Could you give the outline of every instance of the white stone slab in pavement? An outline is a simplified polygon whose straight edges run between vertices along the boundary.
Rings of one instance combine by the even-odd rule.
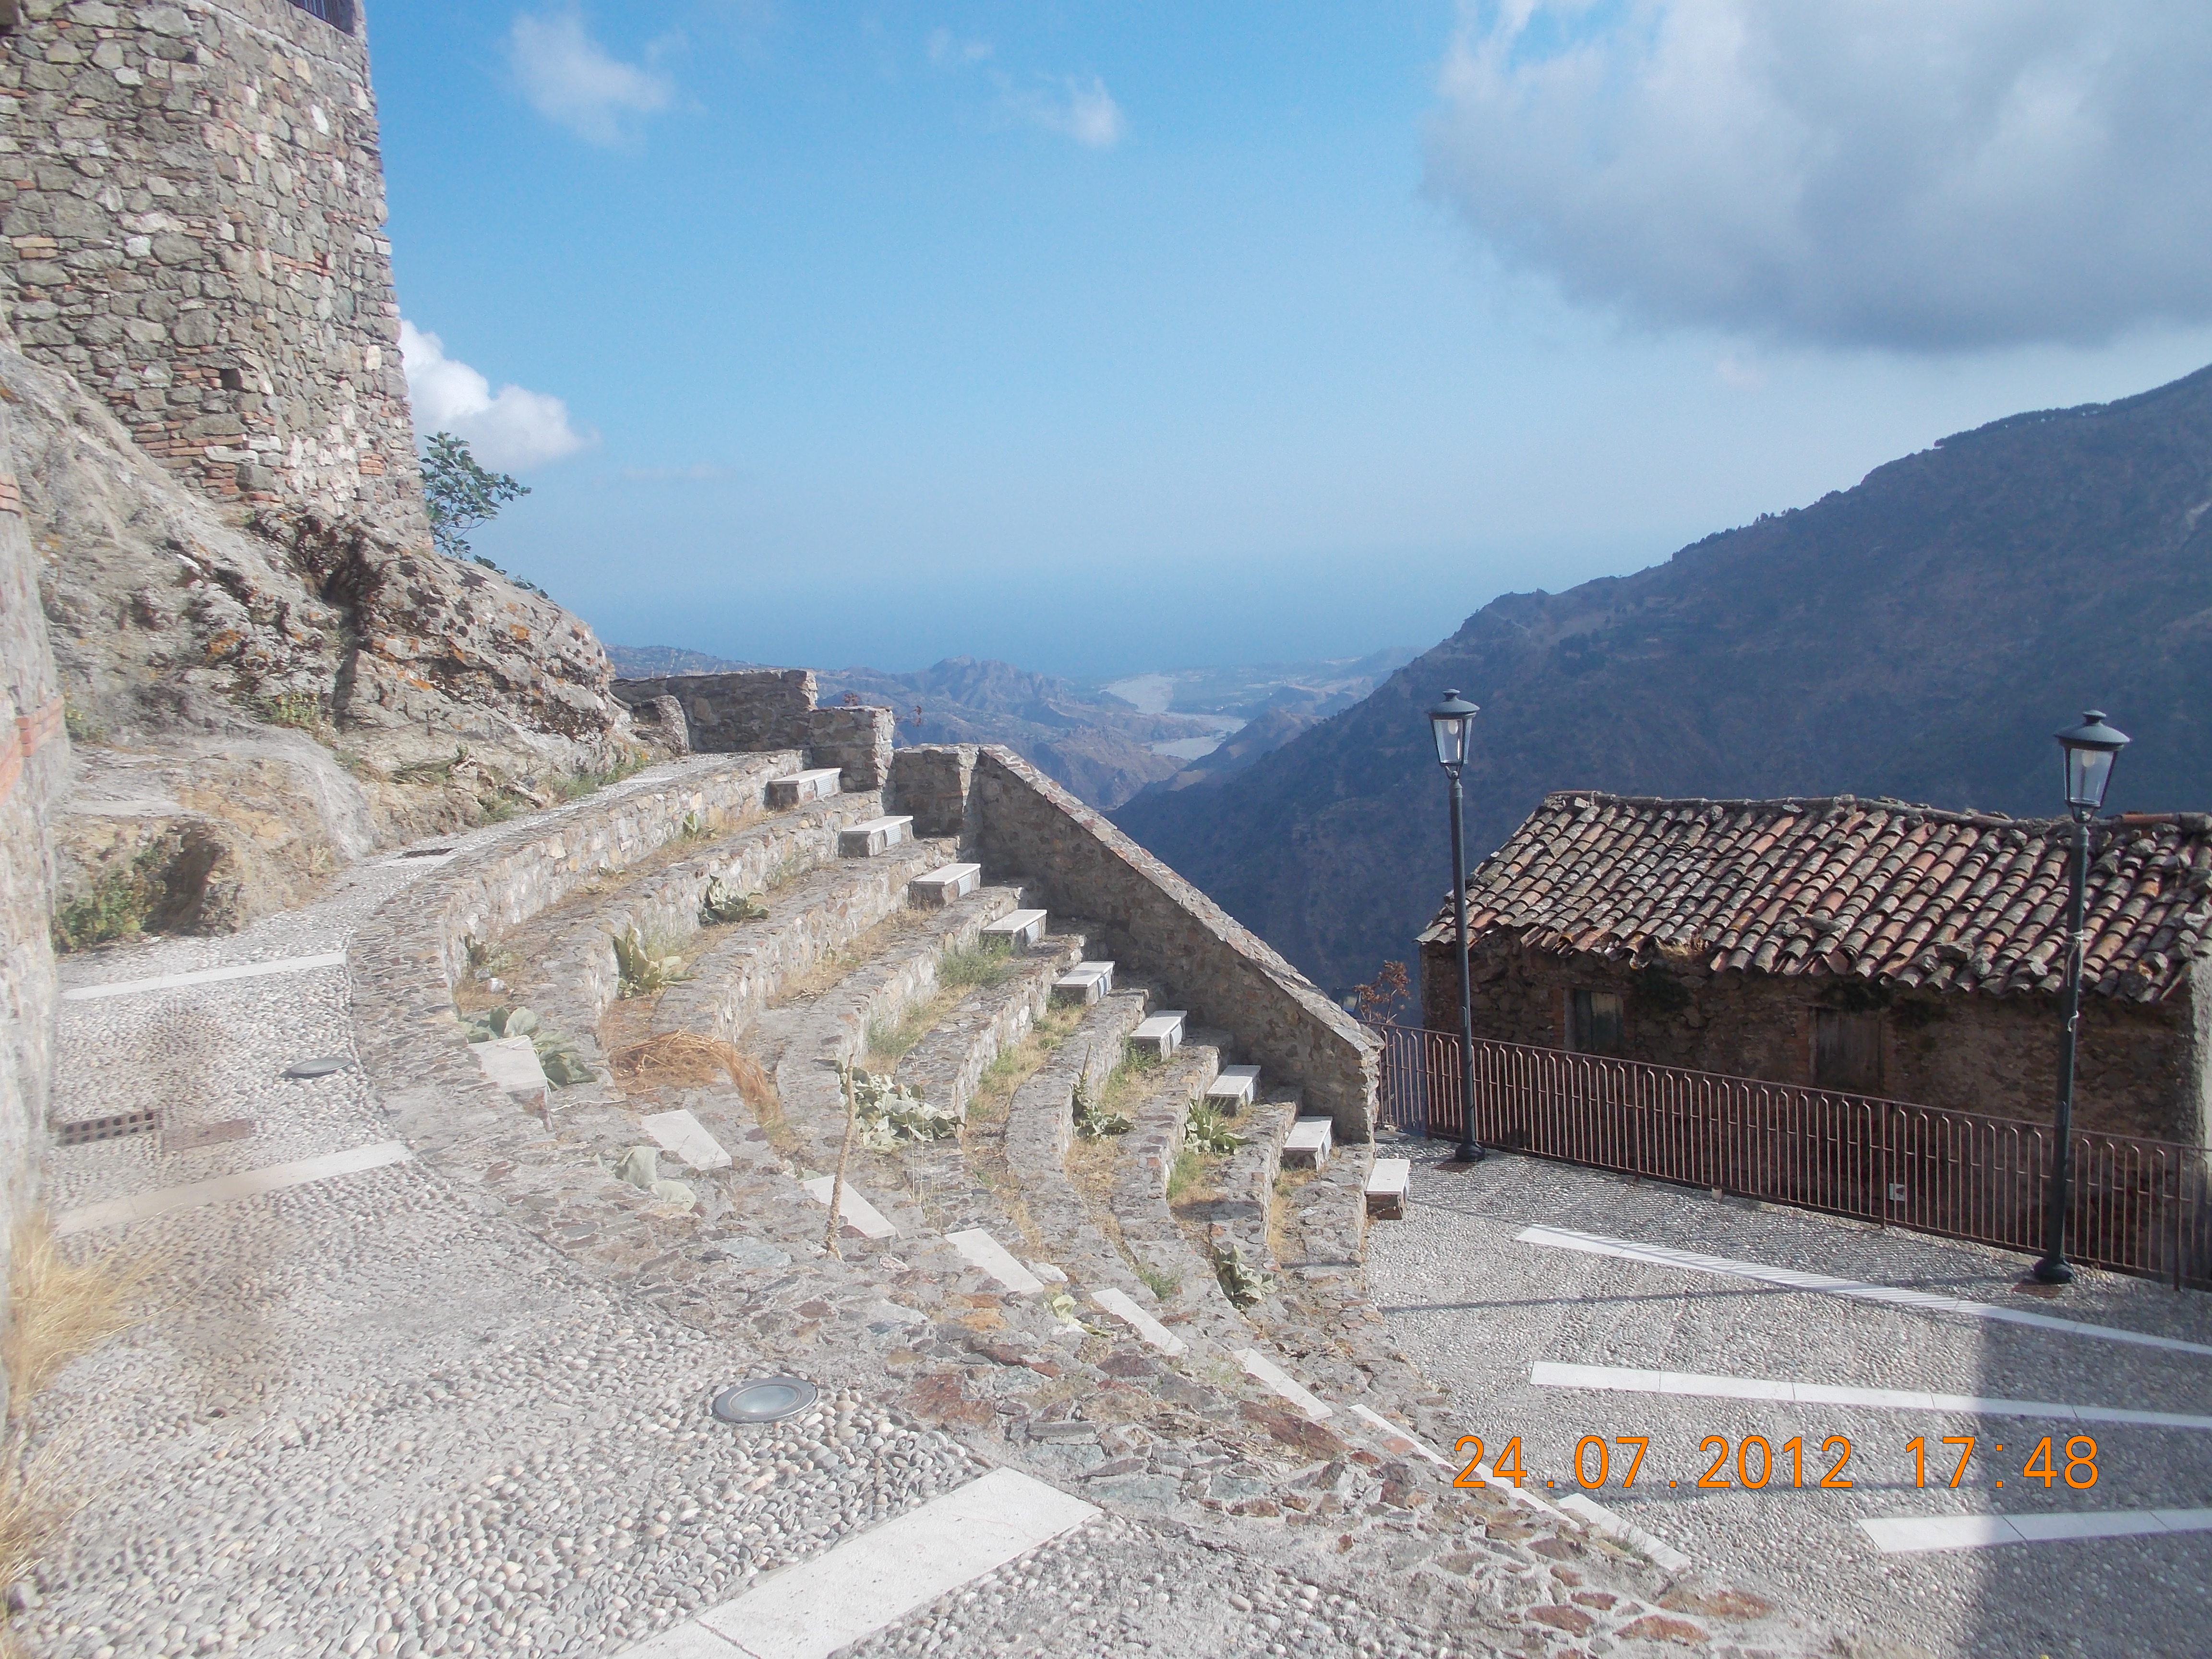
[[[1545,1226],[1530,1226],[1515,1236],[1516,1241],[1684,1270],[1745,1278],[1786,1288],[2041,1328],[2059,1334],[2210,1356],[2212,1346],[2107,1326],[2090,1324],[1975,1300],[1864,1282]]]
[[[471,1044],[471,1048],[481,1068],[495,1085],[511,1093],[542,1093],[549,1084],[531,1038],[525,1035]]]
[[[412,1155],[404,1143],[389,1140],[339,1152],[161,1189],[64,1212],[54,1222],[54,1233],[61,1236],[131,1223],[161,1214],[264,1194],[408,1160]]]
[[[883,817],[841,830],[839,839],[839,855],[846,857],[874,857],[891,848],[904,844],[910,837],[912,817]]]
[[[1679,1572],[1688,1571],[1694,1564],[1692,1559],[1649,1532],[1582,1494],[1573,1494],[1560,1500],[1559,1508],[1582,1520],[1595,1529],[1631,1547],[1668,1571]]]
[[[1119,1288],[1109,1287],[1093,1292],[1093,1301],[1102,1309],[1131,1326],[1145,1341],[1159,1352],[1173,1356],[1184,1352],[1187,1345]]]
[[[971,1265],[999,1281],[1007,1291],[1019,1295],[1042,1291],[1044,1284],[982,1228],[973,1228],[945,1235],[946,1240]]]
[[[642,1128],[660,1147],[679,1158],[693,1169],[705,1170],[731,1166],[731,1156],[689,1109],[680,1109],[647,1115],[641,1121]]]
[[[1317,1115],[1298,1117],[1285,1137],[1280,1153],[1280,1162],[1284,1167],[1310,1167],[1316,1170],[1325,1165],[1333,1145],[1333,1119]]]
[[[809,1560],[764,1577],[747,1593],[625,1652],[628,1659],[821,1659],[1098,1516],[1097,1508],[1014,1470],[1001,1468],[855,1536]]]
[[[1459,1469],[1463,1466],[1446,1459],[1411,1431],[1398,1426],[1363,1404],[1353,1403],[1352,1410],[1385,1437],[1386,1449],[1395,1441],[1403,1441],[1430,1462],[1444,1468]],[[1520,1504],[1554,1516],[1560,1512],[1547,1501],[1522,1488],[1510,1480],[1479,1468],[1476,1472],[1483,1481]]]
[[[981,866],[973,863],[951,863],[910,879],[908,892],[921,904],[942,907],[975,892],[981,884]]]
[[[1315,1396],[1255,1349],[1247,1348],[1236,1355],[1242,1370],[1299,1408],[1310,1420],[1319,1421],[1333,1414],[1333,1407]]]
[[[1161,1011],[1152,1014],[1139,1024],[1128,1039],[1131,1046],[1145,1050],[1163,1061],[1170,1057],[1181,1042],[1188,1015],[1186,1011]]]
[[[766,787],[766,803],[772,807],[789,807],[810,801],[830,798],[841,793],[841,773],[836,768],[811,769],[769,780]]]
[[[1530,1381],[1538,1386],[1794,1403],[2045,1419],[2075,1423],[2112,1423],[2212,1431],[2212,1416],[1902,1389],[1893,1389],[1538,1361],[1530,1367]]]
[[[2001,1545],[2212,1531],[2212,1509],[2030,1515],[1985,1515],[1912,1518],[1861,1519],[1857,1523],[1884,1554],[1981,1548]]]
[[[1025,908],[1014,911],[983,927],[981,932],[985,939],[1002,940],[1025,947],[1035,945],[1041,939],[1048,913],[1042,909]]]
[[[1403,1158],[1377,1158],[1370,1172],[1364,1190],[1367,1216],[1372,1219],[1401,1219],[1410,1184],[1411,1159]]]
[[[1210,1104],[1232,1111],[1249,1103],[1254,1099],[1261,1069],[1255,1064],[1224,1066],[1206,1091],[1206,1100]]]
[[[346,954],[342,951],[172,974],[64,989],[61,994],[64,1001],[89,1000],[197,985],[344,967]]]
[[[842,1192],[839,1215],[842,1223],[852,1226],[867,1238],[878,1239],[897,1237],[896,1229],[848,1182]],[[830,1203],[835,1186],[834,1176],[823,1176],[804,1182],[805,1190],[826,1206]]]

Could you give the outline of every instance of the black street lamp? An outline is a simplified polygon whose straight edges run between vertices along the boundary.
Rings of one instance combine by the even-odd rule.
[[[1462,769],[1467,756],[1472,720],[1480,709],[1453,690],[1447,690],[1443,702],[1429,711],[1438,759],[1449,777],[1450,827],[1460,990],[1462,1127],[1456,1158],[1468,1164],[1481,1161],[1486,1153],[1475,1137],[1474,1059],[1463,823]]]
[[[2057,1163],[2049,1192],[2045,1253],[2032,1270],[2032,1278],[2041,1283],[2063,1285],[2075,1276],[2065,1256],[2065,1237],[2070,1196],[2070,1136],[2081,985],[2086,951],[2086,886],[2090,850],[2090,822],[2103,803],[2118,753],[2131,740],[2125,734],[2105,724],[2101,711],[2085,711],[2082,725],[2056,734],[2064,757],[2065,799],[2074,825],[2063,1014],[2056,1115]]]

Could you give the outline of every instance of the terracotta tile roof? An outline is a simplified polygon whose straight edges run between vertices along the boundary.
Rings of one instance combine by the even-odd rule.
[[[1470,937],[1511,929],[1529,946],[1645,963],[1660,957],[1726,971],[1855,977],[1899,988],[2007,993],[2062,988],[2069,823],[2064,819],[2027,820],[1855,798],[1733,801],[1617,797],[1584,792],[1553,793],[1468,880]],[[2185,983],[2191,960],[2212,951],[2212,815],[2170,813],[2102,819],[2093,827],[2085,989],[2136,1001],[2159,1000]],[[1449,940],[1453,917],[1446,904],[1420,942]]]

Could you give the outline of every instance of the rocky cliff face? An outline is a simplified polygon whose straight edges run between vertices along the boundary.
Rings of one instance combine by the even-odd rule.
[[[272,906],[299,902],[327,873],[386,841],[459,826],[522,803],[542,803],[575,775],[611,769],[635,751],[626,714],[605,690],[611,667],[584,623],[488,571],[447,561],[364,524],[262,507],[247,518],[191,493],[138,448],[106,408],[64,374],[27,361],[0,331],[0,394],[11,406],[20,486],[79,769],[59,825],[62,908],[136,905],[150,924],[189,929],[231,927]]]
[[[1216,790],[1142,797],[1117,815],[1120,823],[1326,986],[1344,986],[1410,952],[1412,939],[1449,890],[1445,794],[1423,712],[1449,687],[1482,705],[1467,774],[1469,862],[1486,855],[1553,789],[1675,796],[1887,795],[1935,805],[2043,816],[2059,804],[2054,731],[2097,706],[2137,739],[2118,767],[2111,806],[2203,811],[2212,798],[2212,369],[2123,403],[2013,416],[1880,468],[1855,489],[1699,542],[1653,568],[1569,591],[1503,596],[1353,708],[1295,739]]]

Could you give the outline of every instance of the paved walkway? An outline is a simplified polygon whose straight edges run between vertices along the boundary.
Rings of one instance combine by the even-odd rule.
[[[1606,1442],[1609,1477],[1589,1495],[1719,1573],[1841,1627],[1955,1655],[2114,1656],[2203,1651],[2212,1614],[2212,1298],[2098,1273],[2057,1300],[2016,1292],[2023,1257],[1503,1154],[1468,1173],[1434,1167],[1449,1148],[1416,1141],[1412,1222],[1371,1235],[1370,1285],[1398,1340],[1459,1399],[1467,1431],[1495,1454],[1517,1436],[1533,1489],[1577,1493],[1571,1459],[1585,1435]],[[2022,1473],[2047,1435],[2059,1479],[2049,1483]],[[1850,1442],[1849,1489],[1819,1485],[1843,1449],[1830,1437]],[[2094,1485],[2087,1463],[2067,1464],[2069,1438],[2095,1439]],[[1632,1489],[1626,1437],[1649,1437]],[[1975,1437],[1964,1475],[1950,1486],[1962,1449],[1942,1437]],[[1756,1491],[1765,1461],[1752,1436],[1765,1441],[1776,1473]],[[1795,1486],[1791,1439],[1801,1440],[1804,1488]],[[1908,1443],[1922,1438],[1925,1485]]]

